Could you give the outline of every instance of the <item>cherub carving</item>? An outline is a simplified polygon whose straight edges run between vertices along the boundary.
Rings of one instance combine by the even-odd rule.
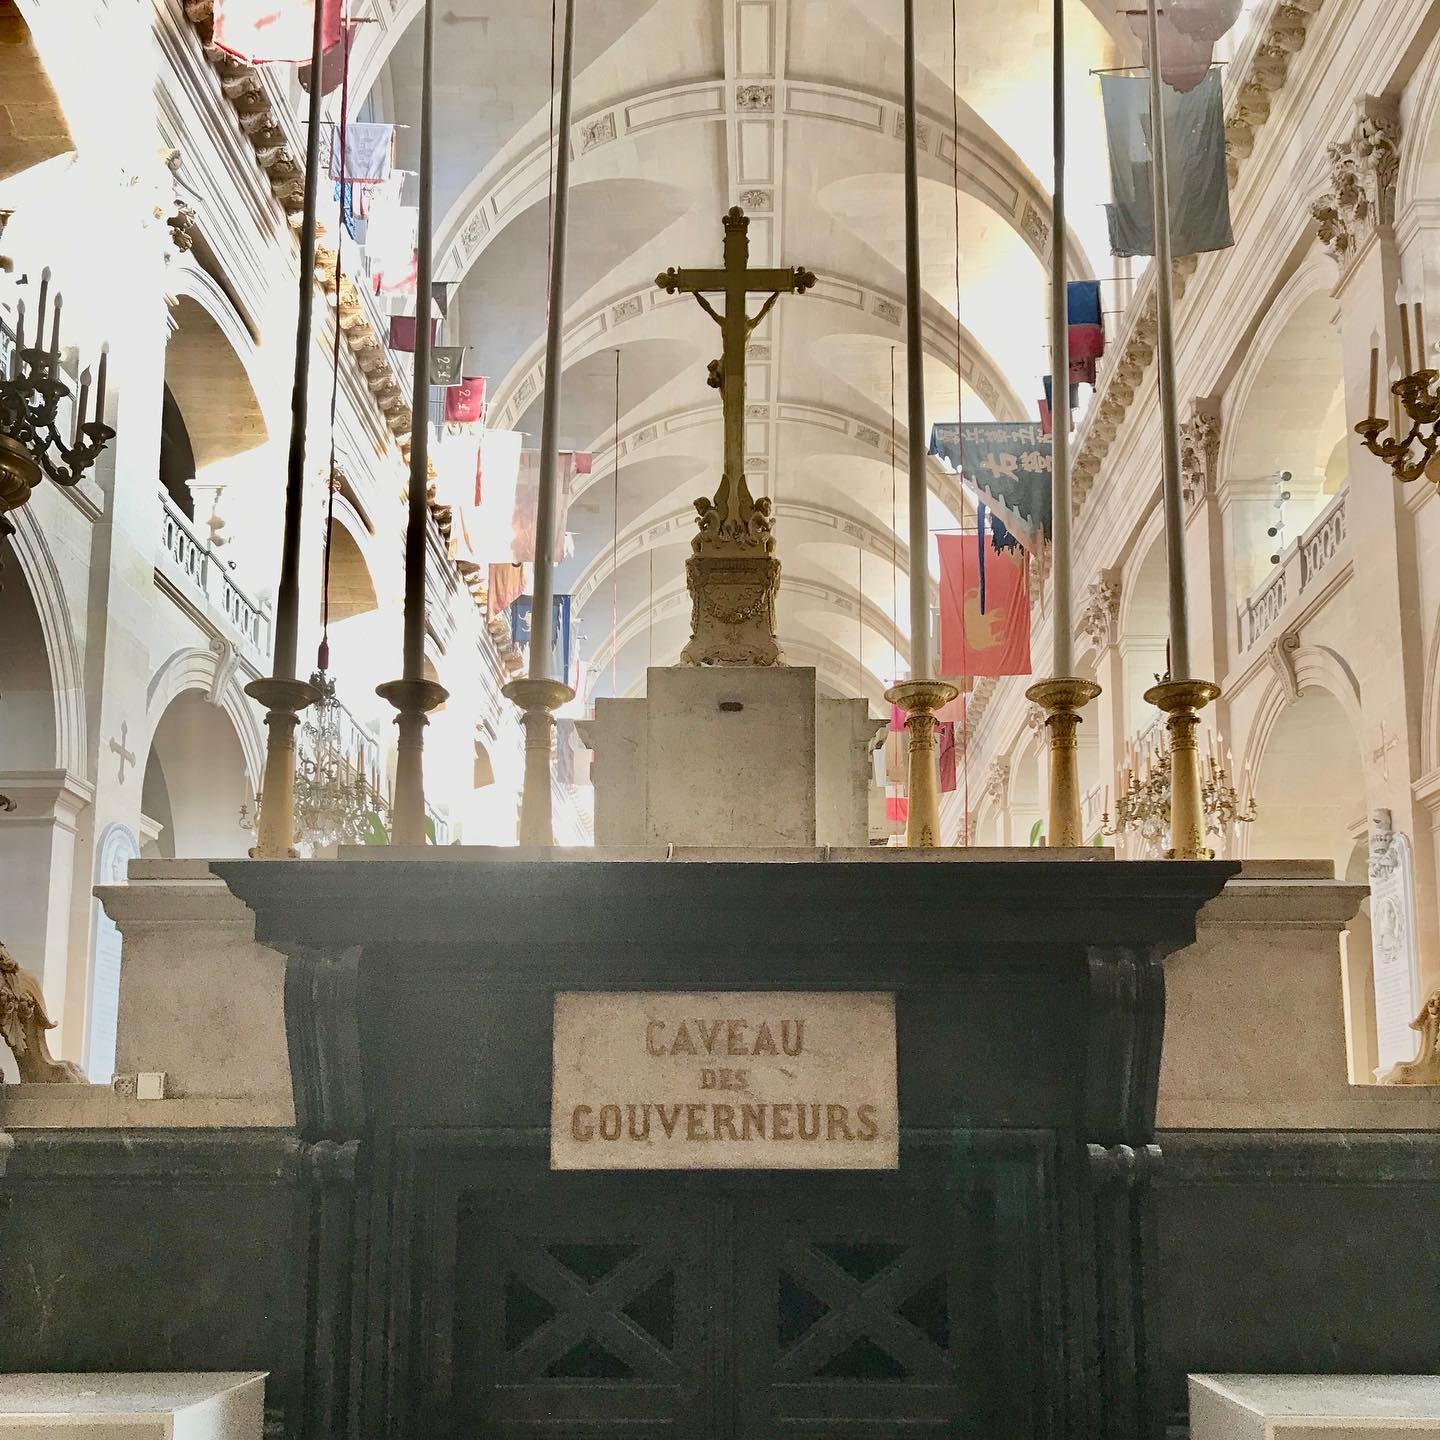
[[[1440,1085],[1440,990],[1432,993],[1410,1028],[1420,1033],[1421,1039],[1419,1052],[1415,1060],[1395,1065],[1381,1077],[1381,1084],[1398,1085]]]

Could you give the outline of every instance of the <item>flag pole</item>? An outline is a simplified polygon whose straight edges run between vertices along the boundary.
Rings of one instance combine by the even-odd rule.
[[[911,679],[892,686],[885,698],[905,711],[909,743],[908,806],[905,843],[909,848],[927,848],[939,845],[940,827],[936,712],[959,694],[955,687],[935,678],[930,641],[928,494],[919,231],[917,66],[914,0],[904,0],[905,228],[907,324],[907,388]]]
[[[424,676],[425,599],[428,514],[429,418],[433,252],[433,120],[434,0],[425,0],[423,29],[415,331],[405,564],[403,678],[377,686],[377,694],[394,705],[399,735],[390,842],[398,846],[423,846],[427,840],[423,770],[423,745],[428,713],[449,698],[445,687]]]
[[[1046,709],[1049,748],[1047,845],[1054,847],[1083,846],[1077,737],[1081,709],[1101,693],[1098,684],[1074,676],[1071,470],[1070,466],[1069,341],[1067,264],[1065,47],[1064,0],[1053,0],[1053,130],[1054,174],[1051,237],[1051,360],[1052,512],[1051,529],[1053,652],[1050,678],[1028,687],[1027,698]]]
[[[521,709],[525,738],[525,763],[518,836],[522,845],[554,846],[551,792],[554,712],[575,697],[565,680],[553,677],[553,581],[559,441],[558,412],[563,363],[564,286],[567,249],[575,0],[566,0],[556,146],[555,187],[536,527],[529,667],[527,677],[508,683],[501,692]]]
[[[1200,762],[1196,736],[1200,709],[1221,693],[1213,683],[1192,678],[1186,601],[1186,572],[1174,352],[1173,281],[1166,128],[1159,54],[1158,0],[1147,0],[1153,228],[1157,287],[1157,359],[1160,403],[1163,513],[1167,563],[1171,666],[1165,680],[1145,692],[1145,699],[1166,714],[1171,756],[1171,845],[1166,858],[1189,859],[1212,858],[1213,853],[1206,845]]]
[[[254,859],[294,858],[295,735],[301,711],[320,698],[319,688],[297,677],[299,576],[309,394],[310,354],[314,298],[319,183],[322,86],[318,82],[324,51],[325,0],[313,0],[311,74],[314,81],[309,97],[300,248],[295,361],[282,538],[281,566],[277,593],[271,676],[252,681],[244,690],[266,710],[266,758],[260,796],[256,846],[249,852]]]

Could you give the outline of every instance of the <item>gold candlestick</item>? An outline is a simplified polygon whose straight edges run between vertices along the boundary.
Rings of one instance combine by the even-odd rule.
[[[1092,681],[1071,677],[1058,677],[1035,683],[1026,690],[1026,697],[1046,710],[1050,750],[1047,845],[1071,847],[1084,845],[1078,765],[1077,729],[1081,721],[1080,710],[1101,694],[1101,687]]]
[[[936,712],[958,696],[959,690],[948,682],[924,679],[901,682],[887,691],[884,698],[906,712],[906,729],[909,734],[908,759],[908,806],[905,844],[910,848],[932,848],[938,846],[940,833],[938,755],[935,736]]]
[[[1220,696],[1219,687],[1208,681],[1184,679],[1163,682],[1145,691],[1145,700],[1166,714],[1169,739],[1171,775],[1171,848],[1165,852],[1165,859],[1214,859],[1214,852],[1205,844],[1206,820],[1199,753],[1196,736],[1200,709]]]
[[[525,764],[518,839],[521,845],[552,847],[554,843],[551,793],[552,771],[551,763],[555,723],[554,712],[575,698],[575,691],[563,682],[542,677],[530,677],[513,680],[503,688],[502,694],[522,710],[522,723],[525,733]],[[532,645],[538,642],[538,636],[532,635]]]

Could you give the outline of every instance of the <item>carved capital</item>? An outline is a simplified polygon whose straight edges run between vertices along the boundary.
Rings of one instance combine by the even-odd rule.
[[[1103,649],[1118,642],[1118,626],[1121,590],[1119,571],[1106,569],[1101,571],[1096,579],[1087,588],[1084,604],[1078,619],[1078,627],[1090,640],[1097,649]]]
[[[1321,242],[1344,274],[1377,228],[1394,223],[1396,185],[1400,162],[1401,130],[1398,95],[1367,96],[1358,101],[1356,121],[1347,139],[1328,145],[1328,186],[1310,207]]]
[[[1007,758],[997,758],[991,762],[985,781],[985,789],[988,796],[1003,803],[1008,792],[1011,773],[1011,761]]]
[[[1191,404],[1190,418],[1180,426],[1181,475],[1182,491],[1188,514],[1216,492],[1221,438],[1221,417],[1219,401],[1197,397]]]

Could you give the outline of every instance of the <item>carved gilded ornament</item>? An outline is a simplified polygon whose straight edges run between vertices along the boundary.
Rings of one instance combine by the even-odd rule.
[[[1008,794],[1011,775],[1011,761],[1007,758],[997,758],[991,762],[986,776],[985,789],[987,796],[1003,804]]]
[[[1329,173],[1327,189],[1311,206],[1321,244],[1345,273],[1377,228],[1393,225],[1400,156],[1401,132],[1398,96],[1367,96],[1358,103],[1356,120],[1348,138],[1327,146]]]
[[[48,1015],[40,982],[34,974],[21,968],[0,940],[0,1037],[12,1052],[22,1083],[86,1084],[86,1076],[73,1062],[55,1060],[49,1053],[45,1032],[56,1027]]]

